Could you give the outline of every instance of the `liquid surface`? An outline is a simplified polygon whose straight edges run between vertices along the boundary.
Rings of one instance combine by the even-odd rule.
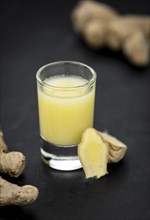
[[[61,75],[60,77],[56,76],[49,78],[48,78],[43,81],[47,84],[51,86],[60,87],[65,87],[65,88],[82,86],[88,83],[88,80],[85,79],[81,77],[73,76],[69,77],[68,75],[68,77]]]

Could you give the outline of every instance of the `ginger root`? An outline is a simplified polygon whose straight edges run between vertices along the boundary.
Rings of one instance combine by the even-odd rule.
[[[0,178],[0,206],[11,205],[24,205],[32,203],[37,199],[38,195],[38,189],[35,187],[31,185],[25,185],[21,187],[15,184],[9,182],[5,180],[1,177]]]
[[[86,178],[90,178],[96,176],[96,178],[100,178],[100,177],[105,175],[109,172],[107,171],[108,151],[108,147],[105,142],[101,139],[101,137],[96,130],[92,128],[87,128],[89,129],[86,129],[82,136],[82,139],[79,145],[78,146],[78,154],[82,165],[85,172]]]
[[[0,176],[0,206],[9,205],[24,205],[29,204],[33,202],[37,199],[39,191],[38,190],[35,186],[29,185],[19,186],[16,184],[11,183],[5,180]],[[20,152],[8,152],[7,146],[5,142],[3,133],[0,129],[0,173],[3,173],[8,175],[12,177],[18,177],[23,171],[25,167],[25,156]]]
[[[25,156],[20,152],[8,152],[7,146],[4,140],[3,134],[1,130],[0,133],[0,172],[3,173],[7,174],[13,177],[18,177],[22,172],[25,166]]]
[[[109,147],[109,151],[108,160],[109,163],[116,163],[120,161],[124,157],[127,150],[127,146],[122,142],[116,138],[107,133],[103,132],[99,132],[99,134],[103,140]]]
[[[106,133],[97,131],[96,129],[92,128],[88,128],[83,132],[82,136],[81,141],[78,146],[78,155],[87,179],[92,177],[96,177],[98,179],[107,174],[108,174],[107,168],[107,164],[110,163],[116,163],[120,161],[124,157],[127,150],[127,146],[116,138]]]
[[[139,15],[122,15],[118,13],[115,9],[110,6],[106,4],[94,1],[86,0],[81,0],[73,10],[71,16],[72,21],[75,32],[81,35],[85,41],[91,48],[98,49],[103,47],[107,47],[115,51],[121,50],[128,60],[133,64],[139,66],[146,66],[149,62],[149,52],[150,24],[150,20],[149,16]]]

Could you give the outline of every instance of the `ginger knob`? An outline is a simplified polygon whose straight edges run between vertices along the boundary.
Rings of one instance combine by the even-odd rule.
[[[78,152],[79,158],[83,167],[84,173],[85,171],[86,178],[89,178],[94,177],[99,178],[107,174],[108,173],[107,169],[108,153],[108,149],[109,151],[107,144],[104,142],[103,141],[101,137],[98,133],[94,128],[89,128],[87,129],[86,129],[82,136],[82,138],[80,143],[78,146]]]
[[[0,172],[3,173],[7,174],[13,177],[17,177],[23,172],[25,165],[25,156],[20,152],[16,152],[14,151],[8,152],[7,146],[5,142],[3,133],[4,132],[0,131]]]
[[[127,146],[116,138],[104,132],[97,131],[97,130],[93,128],[89,128],[84,131],[82,136],[81,141],[78,146],[78,155],[84,170],[86,178],[96,177],[98,179],[107,174],[108,174],[107,168],[107,164],[110,163],[116,163],[120,161],[124,157],[127,150]]]
[[[31,185],[17,186],[19,185],[15,184],[9,182],[5,180],[1,177],[0,178],[0,206],[11,205],[25,205],[33,203],[37,198],[39,193],[38,189],[35,187]]]
[[[119,162],[124,157],[127,150],[127,146],[122,142],[116,138],[109,134],[104,132],[99,132],[99,134],[102,138],[104,142],[106,142],[109,147],[109,151],[108,162],[113,163]]]
[[[110,48],[113,51],[122,51],[125,56],[129,62],[137,66],[145,66],[149,64],[149,48],[150,26],[150,17],[147,15],[135,15],[131,14],[131,15],[126,14],[126,15],[121,14],[112,7],[107,4],[102,3],[94,1],[85,0],[81,0],[75,7],[72,12],[72,20],[73,28],[77,34],[81,36],[88,46],[95,49],[100,49],[104,47]]]
[[[32,203],[37,199],[39,192],[38,188],[34,186],[30,185],[19,186],[16,184],[14,184],[5,180],[0,176],[0,206],[11,205],[24,205]],[[3,173],[8,175],[12,177],[18,177],[23,171],[25,167],[25,156],[20,152],[16,152],[14,151],[8,152],[7,146],[5,142],[3,133],[4,132],[0,131],[0,173]]]

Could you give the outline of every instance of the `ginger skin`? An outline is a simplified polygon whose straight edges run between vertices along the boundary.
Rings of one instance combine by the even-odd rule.
[[[123,54],[125,55],[129,62],[137,66],[146,66],[149,62],[149,52],[150,24],[150,20],[149,16],[139,15],[121,15],[114,9],[110,6],[103,3],[87,0],[81,0],[72,12],[72,21],[75,32],[81,35],[85,41],[91,48],[98,49],[103,47],[107,47],[114,51],[122,50]]]
[[[38,189],[35,187],[31,185],[25,185],[21,187],[15,184],[9,182],[5,180],[1,177],[0,178],[0,206],[11,205],[24,205],[32,203],[37,199],[38,195]]]
[[[25,165],[25,156],[20,152],[8,152],[6,142],[5,144],[4,137],[2,131],[0,131],[0,172],[3,173],[7,174],[13,177],[17,177],[23,172]]]
[[[19,185],[15,184],[9,182],[5,180],[0,176],[0,206],[11,205],[24,205],[29,204],[33,202],[37,199],[38,195],[39,192],[37,188],[31,185],[17,186]],[[3,173],[8,175],[12,177],[18,177],[23,171],[25,167],[25,156],[20,152],[8,152],[7,146],[4,139],[3,133],[0,129],[0,173]]]

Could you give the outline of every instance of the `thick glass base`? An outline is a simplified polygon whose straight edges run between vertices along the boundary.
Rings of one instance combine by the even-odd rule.
[[[69,146],[57,146],[45,141],[41,137],[41,153],[43,161],[47,164],[52,168],[59,170],[66,171],[76,170],[81,168],[82,166],[79,159],[77,155],[77,145]]]

